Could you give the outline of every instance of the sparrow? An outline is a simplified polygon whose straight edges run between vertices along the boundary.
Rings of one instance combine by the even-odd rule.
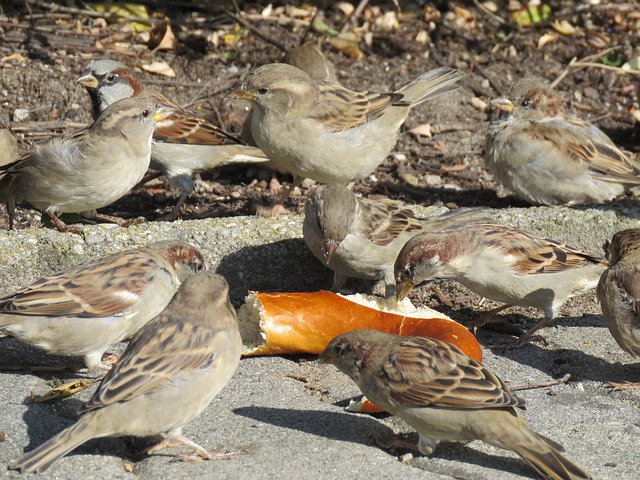
[[[229,93],[230,97],[252,101],[251,130],[256,143],[267,155],[278,169],[293,173],[295,185],[305,178],[328,184],[345,184],[369,174],[382,162],[396,143],[398,131],[408,114],[411,107],[457,88],[456,82],[465,74],[457,70],[446,67],[430,70],[393,93],[354,92],[336,83],[315,80],[307,73],[291,65],[283,64],[268,64],[255,69],[246,76],[241,88]]]
[[[617,232],[613,237],[608,247],[610,266],[603,274],[597,286],[597,297],[600,302],[605,322],[615,340],[624,351],[634,356],[640,356],[640,292],[640,229],[635,228]]]
[[[182,426],[198,417],[231,379],[239,363],[242,345],[235,313],[228,297],[228,286],[224,278],[216,274],[204,272],[193,275],[184,282],[167,308],[147,324],[134,336],[120,359],[107,374],[90,400],[80,408],[77,422],[13,463],[11,467],[25,473],[41,473],[78,446],[93,438],[120,436],[149,436],[167,432],[166,437],[160,444],[151,448],[151,452],[170,446],[177,441],[188,446],[202,459],[213,459],[215,455],[184,436],[181,431]]]
[[[541,79],[525,78],[513,85],[506,97],[495,98],[490,104],[503,112],[489,127],[486,146],[486,167],[502,184],[519,198],[531,204],[540,205],[550,205],[592,203],[606,202],[623,193],[628,187],[640,184],[640,165],[623,152],[597,127],[572,115],[565,113],[561,99],[552,93]]]
[[[569,298],[586,292],[596,287],[600,277],[607,267],[606,261],[552,239],[535,237],[524,231],[506,226],[490,224],[478,224],[446,232],[424,233],[411,238],[401,250],[396,260],[394,267],[398,298],[403,299],[414,286],[435,279],[451,279],[461,283],[474,293],[506,305],[487,313],[491,316],[510,306],[533,307],[543,310],[545,317],[527,331],[511,346],[520,347],[535,339],[544,340],[533,335],[536,331],[550,323],[559,313],[561,307]],[[478,326],[487,321],[481,320]]]
[[[560,453],[565,451],[562,446],[532,430],[518,410],[526,403],[511,392],[506,384],[486,367],[467,356],[454,345],[432,338],[399,336],[372,330],[357,330],[338,335],[320,355],[319,360],[324,363],[332,363],[354,381],[367,398],[391,414],[403,420],[417,430],[420,440],[415,448],[425,455],[431,455],[439,441],[461,441],[480,440],[491,445],[515,452],[525,460],[545,479],[564,480],[590,479],[590,475]]]
[[[150,320],[161,312],[171,300],[181,283],[189,276],[206,268],[204,256],[200,250],[185,242],[172,240],[155,243],[143,248],[124,251],[88,260],[67,270],[49,275],[9,296],[0,299],[0,331],[8,333],[25,343],[35,346],[53,354],[72,356],[84,356],[87,367],[108,369],[101,361],[103,354],[111,345],[129,338]]]
[[[153,134],[150,168],[161,172],[167,179],[171,187],[180,190],[180,196],[171,213],[163,219],[174,220],[178,217],[181,206],[194,189],[192,175],[232,163],[261,162],[269,161],[266,156],[260,149],[248,146],[241,140],[225,132],[205,119],[191,114],[158,92],[147,93],[139,78],[124,64],[111,60],[97,60],[89,63],[84,75],[77,79],[78,83],[84,86],[90,96],[94,118],[115,101],[125,98],[150,96],[169,113],[157,124]]]
[[[133,98],[116,102],[104,111],[87,130],[70,137],[52,140],[36,147],[32,153],[8,165],[0,167],[0,174],[5,174],[0,180],[0,201],[7,204],[10,228],[13,228],[15,205],[25,202],[47,213],[56,227],[63,231],[71,231],[82,234],[80,230],[69,227],[56,217],[56,213],[71,213],[89,211],[109,205],[122,197],[141,180],[149,165],[151,146],[151,135],[157,120],[161,120],[166,112],[158,108],[156,102],[148,98]]]
[[[10,129],[8,124],[0,117],[0,167],[14,162],[19,156],[18,143],[17,138],[13,131]]]
[[[348,277],[376,280],[384,280],[386,287],[386,296],[390,298],[395,292],[394,263],[401,249],[408,240],[419,233],[456,229],[468,224],[486,222],[490,217],[481,209],[462,209],[431,218],[419,218],[397,201],[364,199],[358,196],[342,185],[321,185],[316,188],[306,202],[303,229],[303,239],[316,258],[334,271],[334,280],[331,289],[335,291],[340,289]]]

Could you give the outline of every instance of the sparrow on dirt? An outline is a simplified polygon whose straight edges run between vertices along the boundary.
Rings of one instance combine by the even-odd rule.
[[[503,225],[478,224],[446,232],[425,233],[418,235],[409,240],[399,253],[394,267],[398,298],[404,298],[414,286],[435,279],[451,279],[461,283],[474,293],[506,305],[485,314],[478,326],[484,323],[496,313],[511,306],[532,307],[543,310],[545,317],[527,331],[511,346],[519,347],[534,340],[544,340],[532,334],[551,322],[559,313],[561,307],[569,298],[586,292],[596,287],[601,275],[607,267],[606,261],[552,239],[536,237],[524,231]]]
[[[185,242],[170,240],[156,243],[137,249],[124,251],[88,260],[67,270],[49,275],[9,296],[0,299],[0,330],[10,334],[19,340],[54,354],[72,356],[84,356],[86,365],[91,369],[98,368],[109,369],[102,362],[102,355],[111,345],[129,338],[150,320],[161,312],[171,300],[181,283],[189,276],[206,268],[204,256],[197,248]]]
[[[235,313],[228,297],[228,285],[221,275],[204,272],[193,275],[184,282],[167,308],[141,329],[132,339],[123,355],[107,374],[92,397],[79,411],[80,417],[77,422],[13,463],[11,467],[25,473],[42,473],[62,457],[90,439],[117,436],[148,436],[166,433],[164,441],[150,449],[148,453],[179,443],[189,446],[196,454],[183,459],[215,459],[216,455],[184,436],[181,431],[182,426],[197,418],[231,379],[239,363],[242,344]]]
[[[465,355],[460,349],[446,342],[432,338],[399,336],[372,330],[357,330],[338,335],[320,355],[320,362],[333,364],[354,381],[367,398],[391,414],[403,420],[418,431],[419,443],[410,447],[425,455],[431,455],[440,441],[463,441],[480,440],[491,445],[515,452],[525,460],[545,479],[562,480],[590,479],[590,475],[560,453],[565,451],[562,446],[532,430],[519,412],[525,402],[511,392],[506,384],[486,367]]]
[[[150,168],[161,172],[168,180],[171,187],[180,190],[181,194],[171,213],[163,219],[174,220],[178,217],[181,206],[194,189],[192,175],[233,163],[262,162],[268,161],[264,153],[258,148],[247,146],[244,142],[222,130],[207,120],[193,115],[158,92],[148,93],[139,78],[124,64],[111,60],[97,60],[88,64],[86,73],[76,81],[85,87],[91,99],[94,118],[112,103],[122,98],[151,96],[168,113],[162,121],[157,124],[153,134]]]
[[[399,202],[386,199],[380,200],[366,199],[358,196],[342,185],[322,185],[317,187],[306,202],[303,229],[304,240],[314,256],[334,272],[334,280],[331,289],[335,291],[341,289],[348,277],[376,280],[384,280],[386,287],[386,296],[390,298],[395,292],[394,264],[400,250],[410,238],[420,233],[455,229],[469,224],[486,222],[491,219],[483,209],[461,209],[430,218],[418,218]]]
[[[515,83],[505,97],[496,98],[490,103],[503,113],[489,125],[486,148],[486,167],[502,184],[519,198],[531,204],[540,205],[551,205],[607,202],[623,193],[628,187],[640,184],[640,165],[621,150],[597,127],[572,115],[565,113],[561,99],[550,91],[542,79],[526,78]]]
[[[446,67],[430,70],[393,93],[355,92],[335,83],[314,80],[309,74],[291,65],[283,64],[267,64],[256,69],[246,76],[241,88],[230,92],[229,97],[252,101],[251,132],[257,144],[269,157],[276,168],[293,174],[295,186],[306,177],[325,184],[346,184],[369,174],[384,160],[396,143],[399,129],[412,107],[430,99],[458,88],[456,84],[464,75],[461,71]],[[286,199],[287,191],[279,203]]]
[[[109,205],[122,197],[141,180],[149,166],[151,147],[151,137],[156,121],[161,120],[166,112],[158,107],[154,100],[147,98],[131,98],[116,102],[104,111],[89,128],[75,135],[61,139],[54,139],[42,145],[37,145],[34,151],[27,156],[0,168],[0,201],[6,203],[11,230],[16,205],[25,202],[49,215],[54,225],[61,231],[71,231],[82,235],[82,230],[67,226],[58,218],[55,213],[72,213],[90,211]],[[131,222],[119,222],[125,226]]]

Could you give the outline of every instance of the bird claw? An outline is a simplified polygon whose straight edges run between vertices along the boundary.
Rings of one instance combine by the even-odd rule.
[[[607,382],[603,385],[607,388],[611,389],[611,391],[625,391],[640,390],[640,382],[634,382],[624,381],[619,383],[615,382]]]

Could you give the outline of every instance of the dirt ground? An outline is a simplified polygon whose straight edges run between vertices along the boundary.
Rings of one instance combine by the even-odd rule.
[[[545,3],[550,11],[548,19],[518,27],[513,16],[527,7],[514,2],[495,2],[496,14],[485,10],[490,2],[403,2],[399,13],[391,2],[373,2],[345,29],[356,36],[355,51],[335,47],[335,36],[310,26],[314,18],[337,30],[346,22],[345,3],[325,1],[316,6],[299,2],[275,2],[270,10],[267,2],[242,2],[235,8],[229,4],[233,17],[206,2],[142,2],[151,18],[168,18],[175,35],[174,50],[152,50],[141,35],[131,33],[131,21],[108,23],[104,18],[88,16],[80,2],[41,3],[9,1],[0,14],[0,113],[20,136],[23,154],[36,142],[74,131],[90,121],[88,96],[75,81],[90,60],[109,57],[135,67],[155,61],[165,62],[176,71],[175,79],[138,71],[146,84],[235,134],[240,131],[246,112],[244,104],[223,98],[252,67],[281,60],[288,50],[308,40],[317,43],[335,65],[339,81],[353,90],[392,91],[430,68],[447,64],[469,73],[462,83],[469,102],[466,109],[450,109],[445,99],[414,108],[402,129],[406,131],[429,122],[433,133],[431,138],[404,133],[391,154],[372,176],[357,183],[356,191],[366,196],[383,195],[422,205],[510,207],[525,206],[502,190],[484,170],[483,155],[486,130],[493,113],[476,105],[503,93],[512,82],[524,76],[536,75],[550,81],[563,77],[556,88],[566,99],[568,109],[598,125],[625,149],[640,153],[638,75],[624,75],[616,67],[640,55],[640,6],[632,3],[554,1]],[[276,174],[260,166],[227,167],[204,174],[182,209],[182,219],[254,214],[257,205],[270,203],[278,187],[292,180],[288,174]],[[103,210],[127,218],[142,216],[152,220],[169,213],[178,195],[160,178]],[[307,183],[290,197],[286,207],[300,214],[310,187]],[[39,224],[40,213],[21,208],[16,223],[21,227]],[[421,290],[421,300],[443,307],[442,301],[429,290]],[[452,285],[445,290],[453,298],[466,298],[468,291]],[[475,317],[475,310],[457,310],[455,318]],[[563,21],[575,29],[571,35],[558,34]],[[573,58],[590,62],[582,68],[568,67]],[[593,298],[586,297],[583,304],[577,309],[593,309]],[[0,209],[0,229],[7,226],[6,214]],[[552,39],[541,46],[541,39]]]

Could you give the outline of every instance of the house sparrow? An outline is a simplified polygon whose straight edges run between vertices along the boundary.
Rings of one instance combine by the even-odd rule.
[[[9,127],[7,123],[0,117],[0,167],[14,162],[18,158],[19,154],[17,137]]]
[[[385,281],[387,298],[395,293],[394,263],[400,250],[409,239],[419,233],[454,229],[468,224],[486,222],[490,217],[481,209],[464,209],[450,212],[436,217],[421,219],[416,218],[413,213],[397,202],[386,200],[375,200],[360,198],[343,185],[321,185],[311,194],[305,205],[305,216],[303,226],[304,241],[315,256],[335,273],[332,290],[339,290],[343,285],[347,277],[351,277]]]
[[[150,167],[161,172],[168,180],[171,187],[179,189],[181,193],[178,201],[165,220],[175,220],[183,203],[192,192],[194,187],[192,174],[201,172],[232,163],[267,162],[266,156],[259,148],[251,147],[202,118],[192,115],[158,92],[148,94],[170,113],[154,129]],[[111,60],[97,60],[88,64],[87,73],[76,81],[85,87],[91,99],[94,119],[108,106],[119,99],[131,97],[143,97],[147,94],[139,78],[124,64]]]
[[[603,274],[597,286],[597,295],[602,307],[603,316],[608,328],[620,347],[626,352],[634,356],[640,356],[640,309],[638,304],[640,297],[640,229],[636,228],[617,232],[613,237],[608,247],[609,253],[610,266]]]
[[[197,249],[184,241],[161,241],[140,249],[129,250],[91,259],[67,270],[47,276],[7,297],[0,299],[0,331],[5,331],[20,340],[54,354],[85,357],[85,363],[89,368],[104,367],[101,363],[102,354],[113,344],[129,338],[151,319],[162,311],[171,300],[181,283],[191,274],[205,269],[204,255]]]
[[[518,410],[526,403],[511,392],[505,383],[483,365],[468,357],[455,346],[440,340],[422,337],[404,337],[372,330],[357,330],[338,335],[320,355],[320,362],[332,363],[354,381],[367,398],[388,412],[400,418],[417,430],[419,437],[417,448],[423,455],[431,455],[439,441],[462,441],[479,440],[494,446],[513,451],[522,457],[545,479],[590,479],[590,475],[561,454],[565,450],[562,446],[532,430]]]
[[[196,454],[204,459],[214,459],[213,454],[182,435],[181,427],[199,416],[230,380],[239,363],[242,345],[235,314],[228,297],[228,286],[223,277],[212,273],[199,273],[186,280],[166,309],[147,324],[133,337],[122,357],[107,374],[92,397],[78,412],[82,415],[76,423],[16,461],[11,467],[25,473],[45,471],[55,462],[78,446],[93,438],[131,435],[146,436],[167,432],[166,439],[150,449],[155,451],[178,441],[192,448]]]
[[[505,112],[489,126],[486,149],[486,167],[502,184],[519,198],[532,204],[545,205],[592,203],[606,202],[623,193],[627,187],[640,184],[640,165],[626,155],[596,126],[564,112],[561,100],[551,92],[541,79],[528,79],[519,80],[510,90],[506,97],[493,99],[492,105]]]
[[[544,311],[546,317],[539,321],[515,342],[514,347],[520,347],[537,338],[532,335],[553,320],[566,300],[595,288],[601,275],[608,265],[605,260],[580,251],[555,240],[535,237],[521,230],[501,225],[485,224],[470,226],[446,232],[420,234],[409,240],[400,252],[395,263],[395,279],[398,284],[398,297],[403,299],[416,284],[436,279],[452,279],[461,283],[474,293],[495,301],[508,304],[489,313],[494,313],[513,305],[538,308]]]
[[[148,168],[150,159],[151,134],[157,120],[162,120],[165,111],[157,109],[156,101],[146,98],[133,98],[116,102],[104,111],[90,128],[74,136],[61,139],[54,139],[42,145],[38,145],[31,154],[11,164],[0,168],[4,175],[0,180],[0,201],[7,203],[11,230],[16,205],[25,202],[48,214],[57,228],[82,234],[81,230],[68,227],[54,214],[90,211],[109,205],[123,196],[139,182]]]
[[[313,80],[308,74],[293,66],[284,64],[268,64],[258,68],[246,76],[241,89],[231,92],[228,96],[252,101],[252,134],[257,144],[269,157],[275,166],[294,175],[294,185],[306,177],[327,184],[345,184],[369,174],[383,161],[395,144],[399,128],[407,116],[411,107],[436,96],[458,88],[457,82],[464,74],[458,70],[442,67],[427,72],[393,93],[354,92],[334,83]]]

